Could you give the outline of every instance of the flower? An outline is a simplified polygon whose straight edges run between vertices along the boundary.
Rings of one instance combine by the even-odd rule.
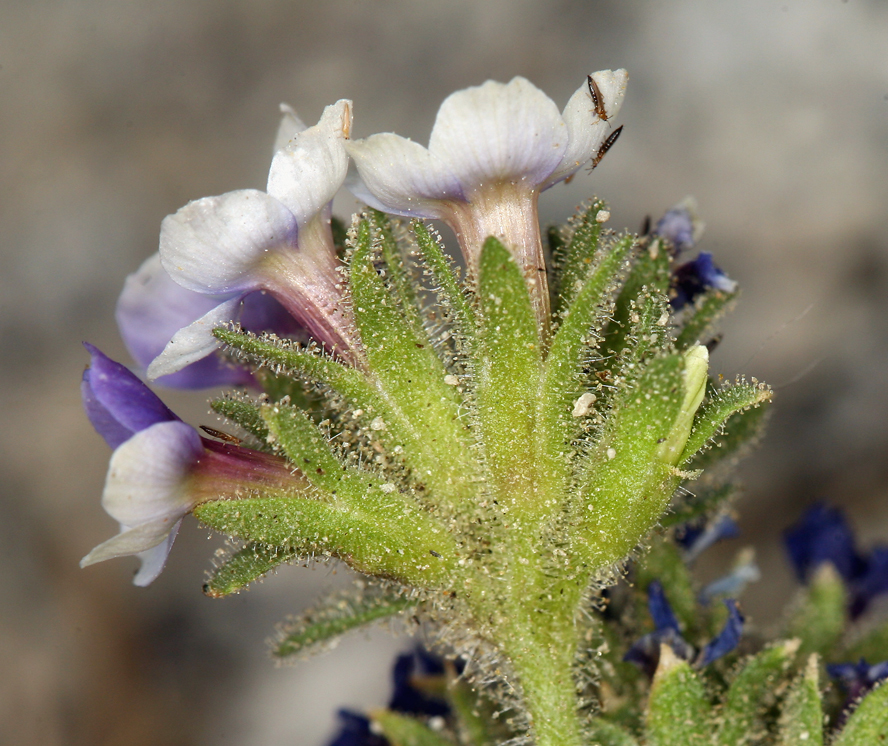
[[[845,708],[855,703],[880,682],[888,678],[888,660],[871,666],[862,657],[858,663],[827,664],[826,669],[829,676],[838,679],[847,693]]]
[[[145,586],[152,582],[162,570],[183,517],[199,504],[208,500],[235,496],[252,488],[267,487],[290,488],[301,485],[301,478],[292,474],[283,459],[247,449],[202,438],[194,428],[182,421],[128,369],[109,358],[94,346],[85,344],[91,355],[91,365],[84,371],[81,389],[84,407],[93,426],[114,450],[110,463],[102,499],[103,508],[120,524],[120,533],[96,547],[81,560],[81,567],[124,555],[137,555],[142,565],[134,579],[136,585]]]
[[[685,549],[685,560],[690,563],[709,547],[724,539],[736,538],[740,533],[739,528],[729,513],[721,512],[711,521],[696,521],[685,524],[677,531],[676,541]]]
[[[127,278],[117,305],[116,316],[120,332],[129,352],[142,370],[146,370],[152,361],[158,357],[175,334],[218,306],[218,299],[188,290],[175,282],[163,268],[159,253],[146,260],[138,270]],[[230,385],[250,385],[254,378],[246,368],[233,364],[217,353],[202,358],[173,374],[160,377],[156,383],[173,388],[194,389]],[[302,328],[277,300],[265,292],[257,291],[244,297],[239,314],[239,322],[245,330],[255,332],[269,331],[282,336],[294,335]]]
[[[888,547],[877,546],[868,554],[860,554],[856,548],[853,534],[840,511],[822,504],[815,504],[809,508],[798,522],[784,532],[784,543],[793,566],[800,581],[805,583],[817,567],[824,562],[832,563],[848,587],[851,596],[849,612],[853,620],[864,613],[874,598],[888,592]]]
[[[678,658],[689,661],[695,660],[695,665],[702,668],[730,652],[737,646],[742,633],[744,620],[735,600],[729,599],[724,602],[728,610],[729,616],[721,632],[697,654],[695,648],[682,637],[679,623],[666,597],[661,582],[654,580],[648,587],[648,608],[656,629],[645,635],[633,644],[624,656],[624,660],[634,663],[652,677],[659,662],[660,646],[665,643],[670,647]]]
[[[738,283],[730,278],[718,267],[714,263],[712,254],[705,252],[700,252],[697,258],[677,267],[673,272],[671,304],[674,310],[678,310],[692,303],[704,292],[711,288],[728,294],[735,293]]]
[[[668,241],[676,255],[691,248],[700,240],[705,226],[698,218],[696,201],[691,197],[687,197],[667,211],[657,222],[652,234]]]
[[[608,137],[609,122],[620,110],[628,76],[625,70],[595,72],[590,78],[596,82],[600,107],[593,104],[590,82],[579,86],[560,115],[554,102],[526,79],[518,76],[507,84],[492,81],[453,93],[440,106],[427,148],[389,132],[345,144],[360,174],[360,182],[353,186],[354,193],[373,207],[402,216],[441,219],[454,230],[470,271],[475,272],[484,239],[495,235],[510,249],[529,279],[538,319],[542,329],[548,324],[548,293],[537,211],[539,193],[571,175],[597,155]]]
[[[248,189],[193,201],[163,221],[160,240],[160,261],[173,280],[186,289],[215,299],[214,306],[202,316],[178,331],[148,369],[150,379],[172,374],[214,352],[220,346],[212,330],[235,319],[246,297],[257,291],[268,291],[318,342],[344,359],[354,360],[357,349],[351,319],[342,296],[337,258],[330,228],[330,203],[346,177],[348,158],[343,146],[351,127],[351,102],[342,100],[326,108],[318,124],[296,134],[273,158],[266,192]]]

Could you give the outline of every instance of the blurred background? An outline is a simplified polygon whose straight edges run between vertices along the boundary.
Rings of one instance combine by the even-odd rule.
[[[630,72],[621,139],[596,171],[543,195],[543,221],[562,221],[593,192],[611,202],[613,226],[636,229],[688,194],[696,195],[707,229],[701,245],[743,289],[741,304],[726,323],[713,368],[729,377],[742,372],[770,382],[778,392],[765,446],[743,464],[742,536],[713,552],[703,579],[725,572],[740,545],[755,545],[765,577],[743,597],[750,623],[764,629],[779,622],[779,609],[795,587],[780,546],[780,532],[817,498],[844,506],[864,546],[888,539],[888,203],[888,5],[880,0],[780,0],[639,2],[563,0],[346,1],[0,0],[0,317],[3,426],[0,430],[0,742],[5,744],[314,746],[330,735],[336,706],[368,707],[386,702],[391,656],[410,642],[379,631],[347,639],[332,653],[294,667],[274,668],[263,643],[276,623],[349,576],[338,566],[288,567],[248,593],[221,601],[204,598],[199,589],[219,541],[186,519],[165,573],[147,590],[129,584],[135,561],[124,559],[80,570],[78,559],[117,529],[98,505],[109,452],[82,414],[77,386],[86,358],[81,339],[127,361],[111,315],[124,278],[156,249],[160,220],[193,198],[264,185],[281,101],[290,102],[309,124],[339,97],[355,100],[355,136],[390,130],[426,142],[439,102],[455,88],[525,75],[562,106],[590,71],[625,66]],[[168,394],[165,399],[190,422],[212,424],[203,395]]]

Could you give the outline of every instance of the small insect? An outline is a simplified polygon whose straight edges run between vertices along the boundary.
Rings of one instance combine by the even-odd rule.
[[[201,425],[199,428],[212,437],[235,445],[239,445],[243,442],[240,438],[215,429],[210,427]]]
[[[431,555],[437,558],[441,558],[441,555],[437,552],[433,550],[430,549],[429,552]]]
[[[604,121],[608,121],[609,117],[604,103],[604,99],[596,81],[591,75],[587,75],[588,88],[592,99],[596,114],[599,120]]]
[[[619,137],[623,128],[623,124],[610,134],[602,144],[593,160],[589,169],[590,172],[595,169],[604,156],[613,146]]]

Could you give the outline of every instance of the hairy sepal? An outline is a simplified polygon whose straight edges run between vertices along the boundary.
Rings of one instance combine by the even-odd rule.
[[[677,658],[669,646],[664,644],[661,648],[660,661],[652,685],[646,713],[647,739],[646,743],[650,746],[707,746],[711,745],[712,728],[709,722],[709,706],[702,683],[688,663]]]
[[[833,746],[871,746],[888,742],[888,683],[883,682],[863,697],[852,714],[842,731],[833,742]]]
[[[821,696],[819,688],[819,663],[817,654],[811,654],[804,669],[796,678],[784,702],[779,723],[778,742],[780,746],[824,746],[823,725],[824,719]]]
[[[553,304],[553,317],[558,318],[572,305],[584,284],[590,269],[596,261],[603,223],[597,220],[600,213],[607,210],[606,204],[602,201],[595,199],[585,211],[572,219],[572,234],[566,243],[561,242],[553,247],[552,256],[554,268],[552,285],[555,290],[555,300]],[[556,232],[555,237],[560,238]]]
[[[238,592],[276,567],[290,561],[296,557],[296,552],[293,548],[272,546],[251,542],[234,553],[222,564],[213,571],[209,579],[203,586],[203,590],[206,595],[215,598],[220,598]]]
[[[416,719],[406,715],[387,710],[378,710],[370,713],[371,719],[390,743],[400,746],[453,746],[452,741],[435,732],[427,725]]]
[[[715,326],[722,317],[730,308],[739,293],[737,292],[729,293],[715,289],[710,289],[697,298],[693,305],[683,311],[680,331],[678,333],[675,340],[676,347],[682,350],[699,343],[706,343],[713,335]]]

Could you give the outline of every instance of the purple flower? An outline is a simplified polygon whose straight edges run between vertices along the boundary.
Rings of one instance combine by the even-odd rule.
[[[403,654],[397,657],[393,670],[393,692],[388,705],[389,710],[409,714],[431,716],[446,716],[451,709],[444,699],[430,695],[416,684],[424,678],[431,676],[440,677],[444,675],[444,667],[442,661],[421,648],[417,648],[414,652]]]
[[[344,100],[326,108],[318,124],[295,134],[274,156],[268,178],[267,191],[241,190],[193,201],[163,221],[160,239],[160,262],[171,278],[185,289],[214,300],[211,309],[176,333],[147,370],[150,379],[173,374],[215,352],[220,346],[212,330],[236,319],[246,298],[260,290],[269,293],[321,346],[354,363],[358,351],[351,316],[343,295],[340,268],[330,228],[330,204],[345,178],[348,160],[344,145],[351,127],[351,103]]]
[[[845,708],[855,703],[880,682],[888,678],[888,661],[873,665],[868,664],[862,657],[858,663],[828,664],[826,669],[829,676],[838,680],[847,693]]]
[[[688,197],[667,211],[657,222],[652,234],[668,241],[676,255],[693,247],[700,238],[704,227],[702,222],[697,218],[696,203],[692,198]]]
[[[141,370],[146,370],[179,330],[190,325],[218,306],[218,299],[188,290],[176,283],[162,267],[159,253],[144,262],[138,270],[127,278],[117,305],[116,316],[121,335],[129,351]],[[251,385],[254,376],[245,368],[227,361],[214,349],[212,353],[175,373],[160,377],[156,383],[173,388],[193,389],[232,385]],[[259,291],[246,296],[232,318],[245,329],[256,333],[267,331],[283,336],[295,335],[303,327],[270,295]]]
[[[704,667],[735,649],[742,633],[744,620],[735,600],[731,599],[724,601],[729,613],[728,620],[719,635],[707,644],[698,655],[694,647],[683,638],[678,621],[666,597],[661,582],[654,580],[648,587],[648,608],[656,629],[645,635],[633,644],[624,656],[623,660],[635,663],[652,678],[659,663],[661,644],[667,644],[678,658],[688,661],[694,661],[698,667]]]
[[[851,597],[849,612],[853,620],[864,613],[874,598],[888,592],[888,547],[877,546],[868,554],[861,554],[856,548],[853,534],[840,510],[821,504],[815,504],[809,508],[798,522],[784,532],[784,543],[797,576],[801,582],[807,582],[816,568],[824,562],[831,562],[847,585]]]
[[[714,289],[729,294],[735,292],[737,288],[737,282],[731,279],[719,268],[714,264],[712,254],[705,252],[700,252],[697,258],[678,267],[673,272],[672,290],[673,294],[670,303],[676,311],[692,303],[703,293],[710,289]]]
[[[740,533],[739,528],[733,518],[727,513],[720,513],[711,521],[697,521],[683,525],[677,533],[676,540],[685,550],[685,558],[687,562],[691,562],[698,557],[701,553],[714,544],[725,539],[736,538]]]
[[[383,736],[374,733],[369,718],[359,713],[345,709],[340,709],[337,714],[340,722],[340,730],[327,746],[389,746],[389,741]]]
[[[293,475],[282,458],[202,438],[194,428],[183,422],[127,368],[109,358],[94,346],[85,344],[91,355],[91,365],[84,371],[81,389],[85,411],[95,429],[114,450],[111,459],[102,498],[103,507],[120,525],[120,533],[96,547],[80,561],[82,567],[120,556],[137,555],[142,566],[133,580],[136,585],[149,585],[161,572],[184,516],[204,501],[235,496],[245,489],[295,489],[303,484],[299,475]]]

